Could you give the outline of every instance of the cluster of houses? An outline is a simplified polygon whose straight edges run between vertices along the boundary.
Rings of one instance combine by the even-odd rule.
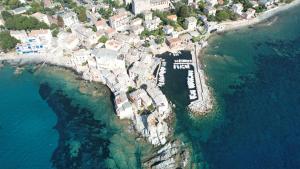
[[[133,0],[132,3],[132,11],[134,14],[138,14],[142,13],[146,11],[155,10],[165,10],[170,9],[170,0]]]
[[[176,30],[170,25],[161,26],[162,20],[158,17],[153,15],[152,10],[169,10],[172,6],[169,0],[127,0],[123,3],[132,4],[132,13],[122,8],[113,10],[113,15],[106,20],[97,12],[101,8],[109,8],[108,4],[102,3],[94,4],[93,0],[86,0],[88,23],[80,23],[76,13],[71,10],[63,8],[53,16],[46,15],[38,12],[31,15],[40,21],[45,23],[50,26],[52,24],[59,24],[60,18],[63,22],[57,37],[53,37],[50,29],[46,29],[27,31],[10,31],[10,35],[21,41],[16,47],[17,54],[33,54],[46,53],[61,54],[65,57],[67,65],[75,69],[82,74],[86,80],[100,81],[107,85],[113,93],[116,112],[120,119],[132,119],[136,126],[136,129],[154,145],[164,144],[168,135],[168,126],[164,119],[169,117],[171,110],[170,104],[165,96],[156,84],[154,72],[161,62],[161,59],[155,57],[155,53],[163,47],[166,49],[180,48],[191,42],[192,38],[201,36],[202,32],[212,32],[221,28],[217,22],[209,22],[205,15],[194,17],[185,18],[184,23],[185,30]],[[151,31],[159,29],[160,27],[166,36],[166,42],[161,45],[156,43],[154,37],[141,38],[140,34],[145,30]],[[250,8],[244,13],[242,4],[239,3],[231,5],[231,10],[238,15],[247,19],[252,18],[255,14],[255,10]],[[220,0],[206,0],[207,5],[203,11],[207,15],[216,15],[216,5],[224,2]],[[11,11],[14,14],[23,14],[30,8],[26,6],[15,9]],[[46,7],[53,8],[60,5],[50,0],[43,0]],[[268,6],[272,5],[276,1],[270,0],[259,0],[254,2]],[[177,22],[177,15],[170,15],[166,17],[173,22]],[[198,0],[189,0],[188,4],[197,6]],[[201,27],[197,25],[199,19],[205,24]],[[143,18],[136,17],[137,14],[143,14]],[[99,42],[101,37],[106,37],[106,40]],[[5,23],[0,17],[0,26]],[[145,41],[148,41],[149,46],[144,46]],[[26,3],[26,0],[22,0],[22,3]],[[75,1],[80,4],[82,1]]]
[[[169,130],[168,125],[164,120],[169,117],[172,110],[166,97],[158,87],[156,84],[153,73],[155,69],[160,63],[160,59],[155,57],[151,54],[133,50],[129,51],[128,55],[121,54],[120,51],[104,48],[96,48],[91,51],[81,49],[73,52],[69,62],[70,66],[74,67],[82,73],[84,78],[88,80],[100,81],[107,85],[113,93],[116,112],[117,116],[121,119],[129,119],[133,120],[137,130],[153,144],[158,145],[166,143]],[[128,59],[133,53],[138,54],[133,60]]]
[[[46,29],[44,30],[33,30],[29,32],[23,31],[25,30],[17,31],[10,31],[11,36],[12,36],[19,40],[22,43],[17,44],[16,48],[16,52],[19,54],[26,54],[41,53],[46,51],[47,46],[51,45],[52,39],[52,35],[50,30]]]
[[[63,31],[58,34],[57,43],[53,43],[58,46],[73,50],[78,50],[80,46],[93,47],[98,44],[112,50],[120,51],[125,44],[117,40],[118,36],[131,35],[127,37],[133,37],[134,42],[139,41],[138,36],[145,30],[151,31],[159,29],[162,22],[160,18],[152,14],[151,10],[168,10],[172,8],[172,5],[169,0],[129,0],[120,3],[132,4],[132,11],[130,12],[122,8],[113,10],[114,15],[105,20],[97,11],[102,8],[108,9],[110,7],[104,3],[95,3],[90,0],[85,0],[84,4],[80,1],[76,1],[76,3],[84,5],[87,9],[87,15],[89,23],[84,24],[80,24],[76,13],[67,9],[57,12],[56,15],[51,16],[38,12],[30,15],[49,25],[54,24],[58,24],[58,17],[62,18],[64,28],[71,30],[67,32]],[[204,9],[205,16],[189,17],[185,18],[184,25],[186,29],[179,31],[170,25],[163,26],[163,31],[167,37],[165,41],[169,48],[181,48],[185,42],[189,42],[196,35],[203,34],[203,29],[207,32],[223,29],[215,22],[208,22],[206,16],[216,15],[216,5],[225,3],[220,0],[205,0],[206,5]],[[30,40],[27,38],[20,41],[23,43],[17,46],[17,52],[23,54],[44,52],[44,50],[51,42],[45,43],[37,38]],[[244,10],[242,3],[231,4],[231,10],[238,15],[246,19],[254,17],[256,10],[251,8],[244,12]],[[270,6],[276,2],[276,0],[252,0],[251,2],[254,8],[258,5]],[[30,9],[29,5],[24,7],[17,8],[11,11],[14,14],[23,14]],[[60,5],[60,4],[51,0],[43,0],[45,7],[52,8]],[[98,43],[98,40],[105,35],[109,40],[104,44]],[[170,15],[166,17],[172,21],[177,22],[177,15]],[[153,39],[150,38],[150,46],[157,49],[158,48]],[[198,0],[193,1],[189,0],[187,4],[197,6]],[[203,27],[197,26],[199,18],[204,23]],[[143,18],[135,17],[138,14],[143,14]],[[0,25],[4,25],[4,21],[0,19]],[[40,30],[40,32],[48,32],[50,31]],[[21,2],[25,3],[28,1],[24,0]],[[96,31],[91,28],[95,27]]]

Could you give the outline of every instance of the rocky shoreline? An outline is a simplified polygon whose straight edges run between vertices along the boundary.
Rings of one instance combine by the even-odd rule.
[[[138,135],[137,140],[141,138],[144,139],[153,144],[155,151],[146,160],[142,161],[142,165],[145,168],[150,168],[161,169],[178,167],[183,168],[187,167],[190,156],[190,153],[180,140],[173,140],[172,136],[173,130],[169,127],[173,121],[174,116],[171,109],[168,114],[162,116],[158,112],[150,114],[152,116],[146,116],[148,123],[152,123],[148,120],[154,119],[158,120],[155,125],[144,125],[143,118],[142,116],[138,119],[131,120],[132,126],[133,131]],[[70,70],[80,78],[87,81],[92,82],[96,80],[91,80],[89,76],[84,76],[82,72],[73,67],[69,65],[63,64],[68,62],[62,62],[53,58],[49,57],[39,56],[29,58],[25,58],[3,59],[2,57],[2,62],[5,62],[11,65],[17,66],[16,72],[21,73],[17,69],[28,64],[35,64],[36,66],[35,71],[39,71],[40,67],[47,65],[55,67],[57,66],[66,69]]]

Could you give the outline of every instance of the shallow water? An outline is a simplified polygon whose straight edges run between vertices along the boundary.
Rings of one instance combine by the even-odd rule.
[[[36,71],[28,67],[20,76],[14,75],[12,67],[6,67],[0,70],[1,76],[1,90],[2,96],[9,99],[1,100],[1,133],[0,149],[1,153],[0,158],[1,168],[14,169],[22,168],[27,169],[55,168],[59,169],[76,168],[89,169],[98,168],[141,168],[141,160],[152,152],[151,146],[143,141],[137,142],[136,136],[128,132],[129,122],[118,120],[114,113],[110,90],[103,85],[95,83],[88,83],[79,79],[74,73],[60,68],[47,66]]]
[[[190,145],[193,154],[191,167],[195,168],[226,169],[273,169],[277,168],[296,169],[300,168],[300,122],[300,28],[300,11],[298,7],[289,11],[285,11],[273,25],[269,26],[262,24],[250,29],[246,29],[227,33],[221,36],[216,36],[210,41],[210,46],[205,52],[203,60],[208,77],[208,81],[216,100],[215,110],[206,117],[192,118],[186,110],[188,102],[188,94],[186,88],[186,79],[180,77],[185,76],[185,71],[166,73],[166,85],[163,90],[175,105],[176,119],[174,126],[176,136]],[[26,71],[18,76],[14,76],[12,67],[6,67],[0,70],[0,144],[0,168],[9,169],[28,169],[55,168],[59,169],[74,168],[141,168],[141,162],[152,150],[150,145],[143,142],[137,142],[134,135],[128,133],[128,121],[119,121],[114,114],[110,91],[103,85],[81,81],[72,72],[50,67],[46,67],[36,72]]]
[[[25,73],[21,76],[15,76],[12,68],[6,67],[0,70],[0,135],[0,168],[7,169],[19,169],[17,168],[32,169],[51,168],[51,157],[53,152],[57,146],[58,134],[54,127],[57,119],[56,116],[48,105],[43,101],[38,92],[39,83],[30,73]]]

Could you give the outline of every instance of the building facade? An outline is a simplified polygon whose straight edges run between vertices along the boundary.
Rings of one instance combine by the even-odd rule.
[[[127,28],[129,24],[130,16],[129,18],[129,13],[127,12],[122,12],[120,13],[119,13],[109,18],[109,22],[110,26],[118,31],[122,31],[126,29],[127,29]]]
[[[136,15],[141,13],[145,11],[156,10],[165,10],[169,8],[170,6],[170,0],[133,0],[132,3],[132,12]]]

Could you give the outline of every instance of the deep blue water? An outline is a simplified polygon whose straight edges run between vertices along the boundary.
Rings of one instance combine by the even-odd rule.
[[[300,169],[300,163],[300,41],[300,6],[279,15],[277,20],[271,25],[265,24],[258,25],[253,28],[248,28],[237,31],[233,31],[213,37],[210,42],[210,47],[204,52],[203,61],[208,78],[209,84],[212,88],[216,101],[215,109],[209,116],[198,118],[190,118],[183,106],[176,106],[177,123],[175,127],[177,136],[191,145],[193,153],[193,161],[192,168],[224,169]],[[183,86],[179,86],[176,90],[176,94],[172,101],[178,103],[185,103],[181,97],[176,97],[181,91]],[[170,89],[175,80],[170,84],[165,86]]]
[[[166,73],[166,85],[163,90],[175,105],[176,121],[174,127],[176,135],[190,146],[192,151],[192,163],[191,167],[199,169],[203,168],[218,169],[300,169],[300,37],[300,11],[298,7],[280,15],[273,25],[262,24],[250,29],[230,32],[213,38],[210,43],[210,47],[205,51],[202,62],[206,65],[205,69],[216,103],[215,109],[207,116],[198,118],[190,117],[186,109],[188,95],[186,87],[185,71]],[[78,80],[76,76],[51,68],[32,73],[26,71],[21,75],[15,76],[11,67],[6,67],[0,71],[0,169],[41,169],[54,167],[58,169],[77,168],[83,169],[100,168],[141,168],[141,158],[151,154],[151,146],[136,141],[134,136],[127,132],[128,121],[119,121],[114,114],[110,93],[103,85],[86,83]]]

